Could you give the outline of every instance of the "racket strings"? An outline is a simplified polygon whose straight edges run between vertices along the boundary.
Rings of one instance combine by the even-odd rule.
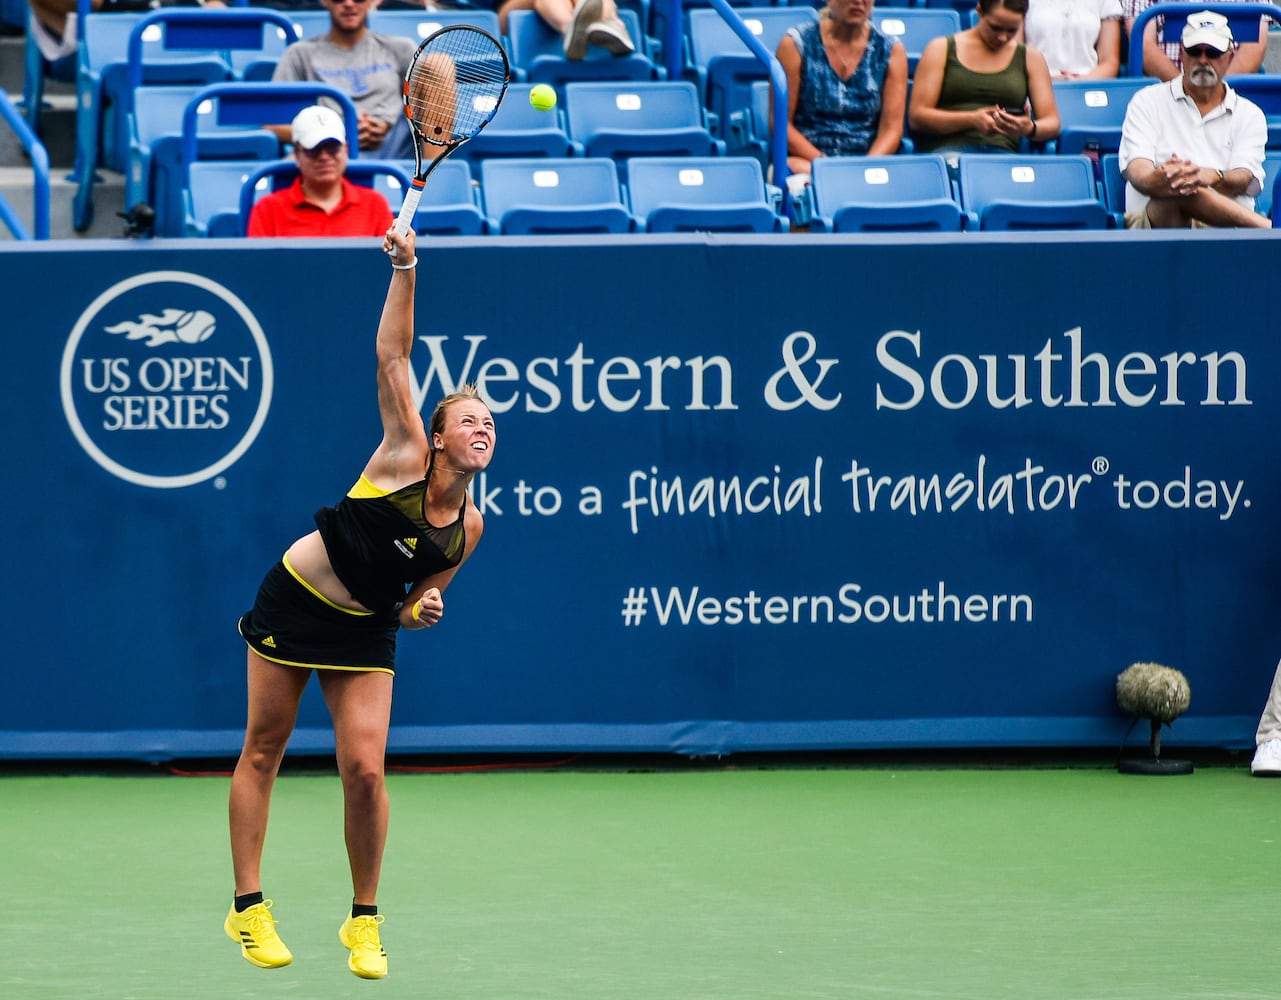
[[[423,139],[438,145],[447,145],[472,136],[492,118],[508,81],[508,66],[504,53],[490,37],[474,31],[447,31],[420,52],[405,81],[405,102],[407,110]]]

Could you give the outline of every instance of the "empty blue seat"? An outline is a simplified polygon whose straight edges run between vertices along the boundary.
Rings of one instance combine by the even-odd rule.
[[[694,9],[689,12],[688,43],[688,62],[697,80],[705,105],[713,115],[722,138],[733,114],[749,106],[751,101],[751,83],[769,78],[766,64],[759,60],[717,10]],[[758,7],[735,9],[747,29],[769,54],[773,55],[788,27],[818,18],[817,12],[811,7]]]
[[[1156,82],[1150,78],[1122,77],[1096,80],[1059,80],[1054,82],[1054,91],[1062,125],[1061,135],[1048,146],[1050,151],[1067,154],[1077,154],[1088,151],[1103,154],[1116,152],[1119,148],[1122,126],[1130,98],[1139,90]]]
[[[498,15],[492,10],[448,10],[438,9],[430,10],[388,9],[374,8],[368,18],[368,29],[382,34],[404,37],[419,43],[443,27],[461,24],[476,27],[486,31],[497,38],[501,38]]]
[[[1126,183],[1119,167],[1119,155],[1114,152],[1102,155],[1099,162],[1100,184],[1105,206],[1112,213],[1124,214],[1125,209],[1125,193]]]
[[[490,232],[503,234],[626,233],[634,229],[634,220],[623,203],[615,164],[612,160],[601,158],[503,159],[483,161],[480,166],[481,193]]]
[[[936,153],[910,156],[826,157],[813,160],[810,190],[813,203],[812,232],[957,231],[962,230],[964,216],[957,200],[944,158]]]
[[[548,111],[540,111],[529,104],[529,93],[534,84],[513,83],[508,86],[506,96],[490,123],[476,136],[458,148],[451,158],[472,162],[493,157],[528,157],[539,156],[562,157],[573,155],[576,150],[565,128],[560,105]]]
[[[631,208],[640,228],[648,232],[740,232],[761,233],[782,232],[786,227],[786,220],[777,213],[768,194],[759,162],[751,157],[659,157],[632,159],[628,166],[628,191]]]
[[[1278,177],[1281,176],[1281,151],[1271,150],[1265,154],[1263,166],[1265,176],[1260,193],[1255,198],[1255,211],[1274,220],[1281,209],[1276,203],[1275,188]]]
[[[1101,199],[1091,159],[1083,155],[964,154],[959,158],[959,193],[961,205],[969,217],[970,228],[986,230],[1014,230],[1105,229],[1115,223]]]
[[[191,237],[237,237],[245,235],[240,219],[240,203],[242,188],[251,175],[264,164],[259,160],[227,160],[223,161],[201,161],[191,164],[188,170],[188,183],[183,193],[184,209],[184,235]]]
[[[487,232],[487,223],[478,203],[477,185],[470,165],[455,154],[435,167],[427,181],[414,217],[413,226],[415,233],[442,236],[466,236],[481,235]],[[394,210],[398,214],[404,193],[383,190]],[[413,176],[413,161],[407,161],[401,164],[407,177]]]
[[[605,50],[594,46],[589,48],[584,60],[570,61],[564,55],[562,36],[551,29],[539,14],[531,10],[513,10],[508,17],[508,49],[514,78],[520,82],[547,83],[558,87],[572,80],[649,80],[665,77],[665,71],[654,63],[646,50],[646,40],[635,11],[620,9],[619,14],[634,42],[636,51],[627,56],[615,57]]]
[[[565,86],[565,105],[569,138],[581,146],[585,155],[609,157],[621,165],[629,158],[638,156],[721,155],[725,144],[713,138],[706,126],[705,113],[694,85],[687,81],[642,81],[621,83],[571,83]]]
[[[949,7],[873,7],[869,19],[885,36],[903,43],[907,58],[909,75],[913,73],[926,44],[934,38],[954,34],[961,30],[961,19],[957,11]]]
[[[125,173],[125,207],[131,208],[140,203],[148,203],[155,211],[154,234],[160,236],[181,236],[184,229],[184,190],[187,186],[186,166],[183,160],[182,127],[187,107],[205,88],[198,86],[159,86],[140,89],[130,115],[129,155]],[[260,129],[218,125],[213,101],[202,101],[197,106],[194,126],[199,134],[197,154],[207,160],[273,160],[279,156],[279,142],[274,134]]]

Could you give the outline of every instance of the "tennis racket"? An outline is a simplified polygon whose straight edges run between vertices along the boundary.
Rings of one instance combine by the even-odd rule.
[[[475,136],[492,120],[505,95],[510,76],[509,62],[502,46],[489,32],[467,25],[452,25],[434,32],[419,45],[407,69],[403,87],[404,110],[415,138],[415,174],[394,227],[403,235],[409,230],[430,172],[463,143]],[[443,147],[443,151],[424,166],[423,143]]]

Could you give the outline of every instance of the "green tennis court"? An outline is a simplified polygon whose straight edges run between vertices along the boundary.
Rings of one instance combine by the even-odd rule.
[[[249,966],[221,930],[231,891],[225,828],[226,778],[118,772],[64,776],[9,769],[0,780],[6,892],[0,997],[135,999],[373,996],[491,1000],[754,1000],[885,998],[1136,1000],[1274,998],[1281,989],[1273,914],[1281,836],[1281,783],[1250,778],[1247,766],[1211,766],[1182,777],[1125,777],[1106,765],[981,768],[880,766],[611,768],[391,775],[392,825],[380,902],[391,972],[382,982],[362,982],[349,975],[336,932],[350,898],[336,776],[289,772],[277,784],[263,876],[294,965],[270,972]]]

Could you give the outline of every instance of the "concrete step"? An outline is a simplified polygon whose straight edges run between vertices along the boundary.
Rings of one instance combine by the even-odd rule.
[[[72,205],[77,186],[69,177],[69,166],[52,170],[50,178],[50,238],[55,239],[82,239],[123,237],[126,223],[116,215],[124,210],[124,178],[122,174],[99,169],[98,175],[101,179],[94,187],[94,219],[85,233],[78,233],[74,231]],[[28,167],[0,167],[0,194],[8,201],[25,226],[33,229],[34,172]],[[13,240],[6,227],[0,225],[0,240]]]

